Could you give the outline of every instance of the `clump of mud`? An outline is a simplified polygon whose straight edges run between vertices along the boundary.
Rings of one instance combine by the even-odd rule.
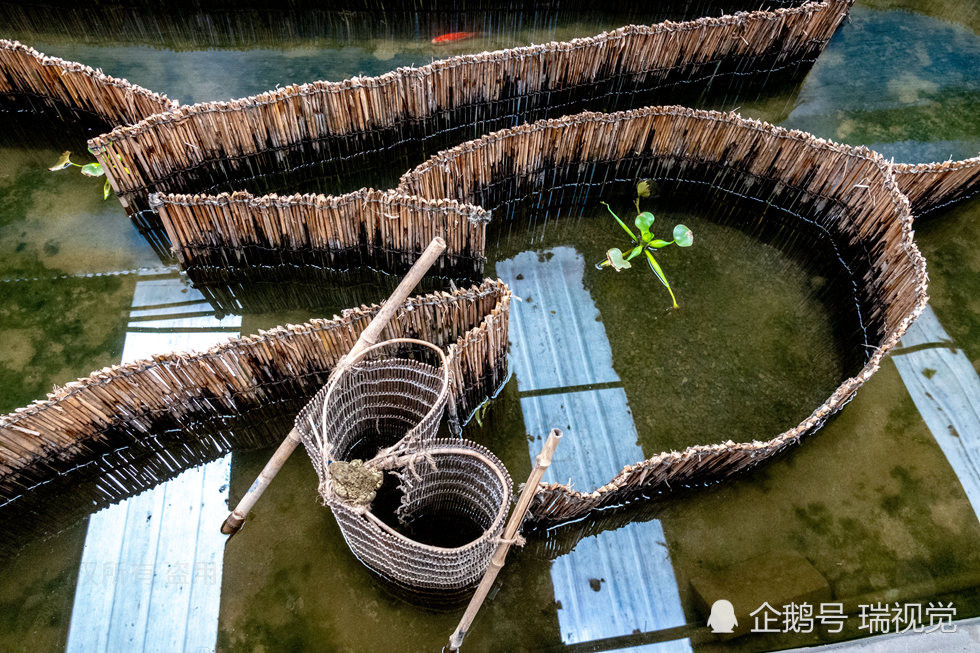
[[[363,461],[358,458],[349,462],[343,461],[336,461],[330,464],[329,468],[333,492],[341,499],[354,505],[368,505],[375,499],[377,491],[383,483],[383,471],[365,467]]]

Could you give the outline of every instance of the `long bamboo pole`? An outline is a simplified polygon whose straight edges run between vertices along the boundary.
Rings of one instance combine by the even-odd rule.
[[[348,354],[337,364],[337,368],[344,366],[344,360],[348,360],[368,347],[377,343],[381,333],[418,283],[446,248],[446,243],[443,238],[437,237],[432,240],[370,323],[361,334]],[[221,526],[221,532],[228,535],[233,535],[241,529],[249,513],[289,457],[301,442],[298,432],[293,428],[264,467],[249,489]]]
[[[500,541],[491,559],[490,564],[468,605],[460,622],[450,638],[448,647],[443,650],[449,653],[457,653],[469,629],[491,588],[505,561],[508,552],[523,521],[532,500],[537,493],[541,478],[551,463],[553,455],[562,435],[560,429],[553,429],[541,451],[535,459],[535,466],[531,472],[516,506],[511,514]]]

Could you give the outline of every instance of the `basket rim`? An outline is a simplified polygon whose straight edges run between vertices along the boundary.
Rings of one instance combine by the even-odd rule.
[[[394,343],[400,343],[422,345],[436,352],[441,363],[442,379],[442,387],[434,402],[424,416],[396,442],[384,450],[385,454],[395,453],[408,434],[422,423],[432,418],[437,410],[445,410],[451,386],[451,376],[448,357],[443,349],[429,341],[413,338],[393,338],[372,344],[353,355],[349,354],[339,361],[331,373],[325,386],[320,409],[320,425],[315,435],[319,435],[322,441],[327,442],[323,435],[323,429],[326,423],[327,404],[339,381],[353,366],[371,352]],[[303,409],[320,399],[318,392]]]
[[[513,493],[512,480],[505,466],[492,452],[478,444],[467,440],[461,440],[455,443],[443,443],[424,448],[425,454],[440,455],[460,455],[472,457],[483,463],[492,470],[503,488],[505,496],[491,525],[485,529],[479,537],[458,547],[442,547],[421,543],[393,529],[369,510],[362,513],[352,510],[347,504],[340,502],[331,502],[331,508],[340,508],[364,520],[370,525],[381,529],[385,535],[392,537],[406,544],[439,554],[462,553],[483,544],[489,539],[488,535],[502,525],[508,515]]]

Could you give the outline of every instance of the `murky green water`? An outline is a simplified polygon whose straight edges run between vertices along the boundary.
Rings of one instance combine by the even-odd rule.
[[[633,260],[633,268],[621,272],[593,267],[612,246],[628,251],[630,241],[596,198],[586,209],[565,213],[545,228],[535,229],[534,247],[546,256],[552,246],[572,246],[586,258],[584,280],[613,348],[613,367],[623,383],[645,455],[731,439],[737,441],[767,439],[796,425],[826,399],[841,382],[864,365],[865,339],[848,273],[829,238],[792,217],[751,202],[737,207],[734,197],[719,192],[708,199],[702,186],[684,185],[642,202],[641,208],[657,215],[654,232],[665,238],[676,224],[686,224],[695,233],[695,245],[687,249],[672,247],[662,250],[658,259],[671,282],[680,308],[672,311],[670,296],[642,258]],[[797,226],[793,243],[777,237],[764,245],[747,225],[777,224],[782,218]],[[528,232],[519,228],[497,243],[492,261],[505,259],[528,248]],[[607,196],[617,214],[631,224],[636,210],[621,190],[619,196]],[[700,195],[698,213],[690,209],[694,195]],[[771,239],[777,225],[763,230]]]
[[[954,601],[960,617],[980,615],[980,524],[943,453],[919,415],[893,363],[888,360],[852,403],[804,446],[733,483],[672,498],[657,505],[692,642],[700,650],[788,647],[819,641],[820,635],[750,636],[723,643],[707,640],[690,583],[751,557],[797,550],[827,580],[836,600],[857,602],[924,600]],[[645,268],[619,274],[586,268],[586,285],[601,314],[645,454],[698,442],[769,436],[795,424],[853,369],[846,311],[826,307],[820,289],[835,276],[800,266],[776,248],[753,247],[749,236],[678,208],[650,203],[664,225],[683,220],[697,233],[694,249],[665,252],[661,260],[677,292],[681,310],[667,314],[668,296]],[[70,172],[47,173],[59,149],[4,147],[0,175],[0,409],[11,410],[78,376],[119,360],[137,268],[160,265],[115,201],[100,200],[99,184]],[[855,144],[867,144],[901,161],[972,157],[980,147],[979,117],[980,17],[973,1],[864,0],[797,91],[759,98],[729,98],[715,105]],[[392,597],[352,557],[329,514],[316,501],[314,472],[298,454],[264,498],[247,530],[229,543],[224,564],[219,648],[226,650],[435,650],[454,627],[457,614],[425,611]],[[329,43],[315,40],[259,43],[243,50],[81,43],[48,33],[46,41],[8,33],[48,53],[87,63],[186,102],[240,96],[290,82],[373,74],[443,55],[423,38],[350,36]],[[32,544],[0,571],[0,649],[58,650],[66,637],[84,529],[83,523],[52,539]],[[975,200],[917,226],[917,237],[930,266],[932,307],[956,344],[980,367],[980,259],[976,252],[980,204]],[[537,650],[562,646],[548,557],[540,541],[511,556],[500,590],[486,606],[466,644],[469,650]],[[511,234],[489,252],[493,261],[525,249],[573,245],[592,263],[610,246],[620,246],[615,225],[597,208],[532,242],[531,234]],[[516,386],[512,381],[491,408],[485,427],[471,426],[468,435],[497,451],[516,479],[524,478],[530,463]],[[595,32],[621,23],[593,20],[584,24],[551,24],[506,36],[532,42]],[[234,456],[232,498],[242,493],[267,457],[264,451]],[[303,318],[295,314],[244,316],[243,332]],[[474,52],[490,45],[475,39],[457,47]],[[763,587],[778,599],[782,587]],[[838,637],[866,635],[851,628]]]

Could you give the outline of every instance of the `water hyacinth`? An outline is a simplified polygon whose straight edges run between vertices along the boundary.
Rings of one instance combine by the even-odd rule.
[[[670,294],[673,308],[678,308],[676,298],[668,280],[654,255],[654,250],[660,249],[673,245],[680,247],[689,247],[693,245],[694,237],[692,230],[685,225],[679,224],[674,227],[671,241],[656,238],[652,230],[655,219],[654,213],[640,211],[640,198],[649,197],[653,190],[651,182],[645,180],[639,182],[636,187],[637,196],[634,202],[638,212],[633,224],[639,232],[639,236],[617,216],[606,202],[602,202],[615,220],[631,239],[634,245],[625,255],[620,248],[612,248],[606,251],[606,259],[596,264],[596,268],[610,267],[618,272],[632,267],[631,260],[643,254],[647,258],[648,265]]]
[[[65,150],[54,165],[48,168],[50,171],[55,172],[71,167],[78,167],[83,175],[90,177],[97,177],[104,176],[105,172],[100,163],[96,162],[92,162],[87,164],[78,164],[70,160],[71,152]],[[107,178],[103,185],[103,200],[107,199],[111,191],[111,187]]]

